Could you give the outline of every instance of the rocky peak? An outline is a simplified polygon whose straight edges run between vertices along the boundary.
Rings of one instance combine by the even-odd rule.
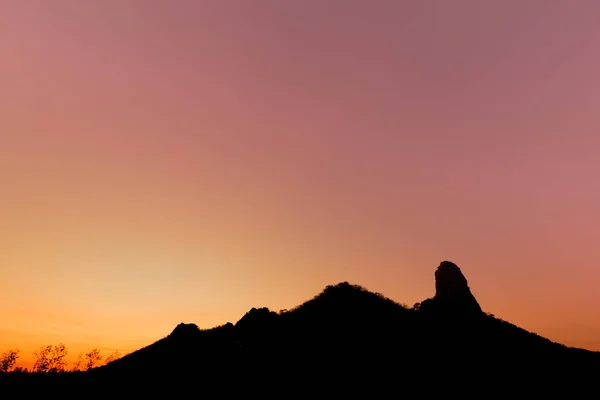
[[[470,292],[467,281],[460,269],[457,265],[449,261],[443,261],[439,266],[435,272],[435,281],[436,297],[443,297],[463,295]]]
[[[432,313],[439,316],[458,317],[474,317],[482,315],[482,309],[471,292],[467,280],[457,265],[449,261],[442,261],[435,272],[435,286],[436,292],[434,297],[426,300],[418,305],[419,309],[427,313]]]
[[[471,292],[467,280],[457,265],[449,261],[443,261],[438,267],[435,273],[435,283],[436,293],[434,299],[438,299],[444,302],[448,303],[464,312],[481,313],[482,309]]]

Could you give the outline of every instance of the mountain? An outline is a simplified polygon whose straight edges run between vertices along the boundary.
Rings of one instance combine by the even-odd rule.
[[[600,353],[568,347],[527,331],[484,312],[472,293],[465,277],[457,265],[444,260],[435,271],[435,295],[409,308],[359,286],[345,282],[326,287],[320,294],[291,310],[276,313],[266,308],[253,308],[234,324],[230,323],[210,329],[201,329],[194,324],[179,324],[167,337],[100,368],[82,374],[76,379],[101,386],[121,387],[126,383],[146,388],[187,387],[207,391],[217,390],[227,395],[252,393],[288,397],[302,393],[313,396],[323,390],[336,395],[357,394],[361,391],[406,394],[463,393],[474,392],[481,396],[502,391],[522,390],[527,387],[538,395],[543,392],[557,394],[559,389],[567,389],[572,397],[575,389],[594,385],[600,370]]]
[[[383,296],[347,282],[329,286],[312,299],[291,310],[277,313],[265,308],[253,308],[236,323],[203,330],[192,324],[180,324],[165,338],[93,372],[98,379],[114,379],[141,376],[146,380],[195,381],[205,386],[228,377],[231,382],[259,382],[266,379],[280,384],[312,386],[353,383],[357,386],[379,381],[378,388],[400,381],[406,386],[426,378],[436,381],[457,376],[497,385],[526,384],[533,385],[537,382],[571,382],[575,379],[582,380],[600,372],[600,353],[564,346],[527,331],[482,311],[459,267],[451,262],[443,261],[435,272],[435,295],[411,308],[399,304]]]

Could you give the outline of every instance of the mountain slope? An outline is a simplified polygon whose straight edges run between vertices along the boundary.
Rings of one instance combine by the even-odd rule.
[[[546,381],[584,378],[600,372],[600,354],[566,347],[484,313],[472,294],[460,269],[452,263],[442,262],[436,272],[436,295],[409,309],[383,296],[346,282],[331,286],[310,300],[289,311],[276,313],[264,308],[250,310],[236,323],[202,331],[192,324],[181,324],[166,338],[90,373],[96,379],[158,379],[176,381],[201,380],[204,386],[226,378],[234,382],[270,379],[280,382],[337,382],[397,382],[401,376],[408,384],[426,376],[433,379],[448,378],[457,374],[475,376],[481,381],[532,382],[532,374]]]

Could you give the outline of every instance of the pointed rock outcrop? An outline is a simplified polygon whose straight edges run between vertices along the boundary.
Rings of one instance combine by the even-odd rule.
[[[435,283],[436,291],[435,298],[448,299],[464,307],[471,309],[475,312],[483,312],[477,301],[471,292],[467,280],[457,265],[449,261],[443,261],[436,270],[435,275]]]
[[[467,280],[458,266],[452,262],[448,261],[442,261],[435,272],[435,286],[436,292],[434,298],[426,300],[420,304],[420,309],[426,312],[433,312],[439,315],[471,317],[482,315],[482,309],[469,288]]]

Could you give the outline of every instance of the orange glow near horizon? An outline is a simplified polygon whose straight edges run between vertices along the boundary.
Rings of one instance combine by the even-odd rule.
[[[600,27],[597,23],[600,2],[508,1],[492,4],[471,0],[415,2],[390,1],[288,2],[116,0],[96,1],[3,0],[0,7],[0,352],[21,348],[20,365],[31,366],[31,353],[42,345],[66,343],[72,357],[88,349],[133,351],[166,336],[180,322],[194,322],[203,329],[236,321],[252,307],[291,308],[319,293],[327,285],[349,280],[409,306],[434,294],[434,270],[443,259],[459,264],[483,310],[565,345],[600,350],[600,248],[596,242],[600,234],[600,79]]]

